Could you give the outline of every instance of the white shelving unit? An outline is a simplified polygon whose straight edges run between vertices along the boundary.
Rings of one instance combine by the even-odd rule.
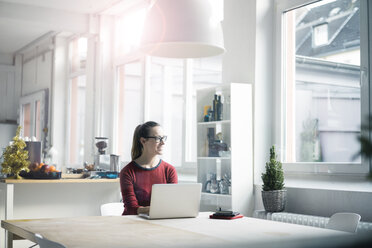
[[[253,142],[252,129],[252,85],[248,84],[231,83],[231,84],[200,90],[197,91],[197,162],[198,166],[197,173],[197,181],[203,184],[201,206],[201,211],[214,211],[219,208],[226,210],[230,210],[237,211],[248,216],[249,210],[249,205],[253,203],[251,198],[253,190],[253,157],[252,146]],[[209,145],[207,141],[208,128],[214,128],[214,136],[218,133],[222,133],[223,143],[227,143],[231,155],[227,154],[223,157],[209,157]],[[204,122],[204,106],[211,106],[215,95],[223,95],[224,100],[223,105],[223,120],[219,121]],[[206,185],[211,174],[215,174],[218,181],[226,175],[230,178],[231,184],[229,193],[225,194],[207,192]]]

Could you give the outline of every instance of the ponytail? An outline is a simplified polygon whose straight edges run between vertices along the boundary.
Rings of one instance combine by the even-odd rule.
[[[145,123],[136,127],[134,132],[132,145],[131,154],[132,160],[134,160],[138,158],[142,155],[143,148],[140,138],[143,137],[145,138],[149,136],[151,128],[158,126],[160,126],[161,125],[153,121],[149,121]]]

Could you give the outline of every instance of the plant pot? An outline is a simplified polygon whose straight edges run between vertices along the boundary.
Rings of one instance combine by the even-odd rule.
[[[286,204],[287,194],[287,190],[283,189],[285,190],[262,191],[262,198],[265,210],[268,212],[280,212],[284,210]]]

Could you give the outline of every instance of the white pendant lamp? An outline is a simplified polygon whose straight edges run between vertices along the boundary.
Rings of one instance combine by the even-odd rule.
[[[174,58],[196,58],[220,55],[225,51],[224,47],[222,30],[220,20],[214,18],[210,4],[210,1],[204,0],[156,0],[147,15],[144,27],[141,44],[141,50],[147,54],[154,56]]]

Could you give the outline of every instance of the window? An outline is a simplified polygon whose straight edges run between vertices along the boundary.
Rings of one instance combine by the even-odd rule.
[[[68,139],[67,143],[68,149],[68,164],[72,165],[83,164],[84,158],[84,134],[85,118],[86,86],[86,69],[87,47],[87,39],[83,37],[77,38],[71,41],[69,45],[69,87],[68,128]]]
[[[362,8],[368,1],[360,0],[325,0],[312,3],[304,0],[304,5],[292,6],[290,0],[280,6],[278,16],[280,20],[282,32],[278,32],[282,42],[282,55],[279,59],[281,67],[280,73],[281,83],[281,130],[280,141],[282,161],[290,166],[286,167],[300,171],[311,163],[317,167],[310,167],[309,172],[346,172],[365,173],[367,166],[362,161],[360,156],[355,156],[360,149],[360,145],[356,138],[361,132],[361,124],[362,118],[368,116],[368,96],[361,93],[369,88],[367,77],[361,78],[361,68],[368,68],[363,57],[368,55],[366,33],[367,28],[361,24],[369,22],[360,20],[368,16],[363,13],[367,8]]]
[[[135,61],[119,66],[117,71],[119,88],[118,95],[117,132],[119,137],[117,141],[118,152],[121,156],[122,160],[127,162],[131,160],[130,153],[132,142],[133,131],[137,125],[145,121],[152,120],[161,124],[168,136],[166,147],[163,157],[174,166],[180,168],[191,167],[196,166],[196,90],[206,87],[211,87],[222,82],[221,70],[222,68],[222,57],[217,57],[198,59],[169,59],[163,58],[151,57],[144,61]]]
[[[325,24],[320,24],[313,27],[313,45],[316,47],[320,46],[325,45],[328,43],[328,23],[323,23]]]
[[[138,124],[142,123],[144,119],[143,112],[144,114],[144,86],[142,76],[142,61],[136,61],[118,67],[117,71],[118,77],[118,95],[117,104],[118,108],[117,119],[117,135],[113,135],[118,137],[117,142],[117,150],[121,157],[121,161],[131,161],[131,149],[134,130]]]
[[[20,121],[22,128],[23,136],[30,138],[35,137],[39,141],[43,141],[45,146],[46,141],[44,140],[46,134],[43,129],[47,127],[48,101],[48,90],[42,90],[35,93],[21,97],[20,102]]]

